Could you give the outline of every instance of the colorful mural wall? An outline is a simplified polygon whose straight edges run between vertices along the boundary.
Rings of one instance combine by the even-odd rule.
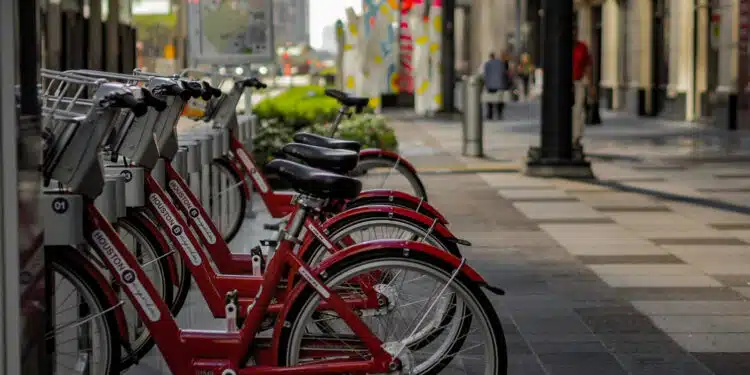
[[[441,72],[440,65],[440,44],[442,37],[442,9],[440,0],[433,0],[429,9],[425,12],[423,0],[363,0],[363,13],[357,16],[350,7],[347,11],[346,25],[337,25],[338,31],[343,34],[342,57],[343,86],[345,90],[360,95],[368,95],[378,106],[381,94],[393,94],[401,92],[413,93],[415,97],[415,110],[421,114],[431,113],[438,110],[442,104],[440,93]]]

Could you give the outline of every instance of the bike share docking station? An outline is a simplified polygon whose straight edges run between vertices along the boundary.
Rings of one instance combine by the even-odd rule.
[[[51,151],[50,163],[44,166],[52,177],[40,200],[42,223],[46,227],[44,245],[77,248],[86,247],[87,241],[84,220],[87,214],[86,197],[95,197],[95,207],[106,221],[117,229],[118,220],[127,216],[128,209],[141,209],[151,204],[159,208],[161,197],[146,196],[147,184],[152,181],[165,189],[180,189],[167,174],[172,173],[179,175],[189,184],[190,189],[200,200],[199,204],[206,207],[215,223],[226,221],[220,216],[236,205],[233,194],[224,194],[226,190],[241,186],[232,186],[212,168],[213,162],[229,153],[231,137],[229,127],[214,121],[177,135],[174,125],[182,112],[177,110],[155,111],[150,110],[142,117],[120,114],[99,120],[103,124],[93,134],[66,126],[51,127],[62,131],[51,136],[55,145],[68,145]],[[147,88],[170,83],[172,79],[112,74],[106,73],[107,77],[128,82],[141,81]],[[237,330],[237,291],[227,294],[225,302],[227,326],[231,330]],[[244,138],[253,134],[251,121],[234,121],[235,133],[239,142],[251,141]],[[109,134],[109,150],[102,153],[95,152],[99,145],[95,140],[103,138],[109,129],[109,122],[120,132]],[[259,249],[252,249],[253,274],[262,275],[264,260]],[[68,103],[68,108],[85,113],[90,110],[91,101],[79,99]],[[102,248],[106,249],[112,246],[106,235],[93,231],[91,240],[103,242]],[[62,307],[67,311],[62,318],[76,320],[81,318],[75,309]],[[166,97],[168,107],[182,108],[174,105],[175,97]],[[199,219],[197,209],[187,211],[194,221]],[[110,260],[126,268],[121,259],[116,256]],[[173,226],[167,230],[182,232],[188,229]],[[135,278],[134,274],[123,271],[122,278]],[[81,71],[77,74],[102,75],[98,73]],[[66,295],[70,290],[59,290],[57,294]],[[191,253],[191,260],[199,260]],[[143,290],[136,290],[138,294],[143,295]],[[111,308],[119,308],[122,302]]]

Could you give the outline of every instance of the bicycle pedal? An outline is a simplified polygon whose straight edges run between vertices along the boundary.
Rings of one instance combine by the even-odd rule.
[[[240,327],[238,324],[238,312],[239,304],[238,293],[237,289],[227,293],[225,297],[225,317],[227,332],[236,332]]]
[[[259,245],[250,250],[252,267],[252,272],[254,276],[262,276],[264,272],[266,264],[265,263],[265,258],[261,249]]]
[[[282,227],[283,222],[284,221],[273,224],[264,224],[263,227],[265,230],[274,231],[279,231]]]
[[[275,248],[278,246],[278,242],[277,240],[273,240],[267,239],[265,240],[260,240],[260,244],[262,247]]]

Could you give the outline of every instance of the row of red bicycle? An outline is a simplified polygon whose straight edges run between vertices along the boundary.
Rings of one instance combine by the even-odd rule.
[[[242,144],[248,139],[237,118],[236,104],[246,88],[261,89],[266,86],[255,78],[229,77],[222,86],[181,76],[158,76],[137,71],[132,75],[83,70],[64,72],[42,70],[45,135],[43,175],[50,184],[44,193],[45,253],[54,276],[54,323],[48,335],[57,374],[120,374],[135,365],[156,347],[172,374],[230,375],[264,374],[406,373],[410,374],[459,373],[505,374],[507,365],[505,341],[499,319],[486,293],[501,294],[468,265],[458,246],[469,243],[453,236],[444,217],[427,202],[425,190],[412,165],[394,153],[361,149],[361,144],[302,132],[261,170]],[[232,253],[228,242],[240,235],[247,202],[256,191],[273,217],[281,218],[275,237],[246,253]],[[194,283],[214,317],[225,320],[223,331],[183,329],[176,320]],[[208,107],[200,125],[189,132],[177,133],[176,126],[187,102],[200,97]],[[403,175],[419,196],[388,189],[363,189],[363,180],[389,177],[394,173]],[[329,89],[326,93],[343,104],[331,134],[344,116],[364,110],[368,100]],[[291,188],[292,192],[274,191],[263,172],[272,173]],[[122,198],[122,209],[108,203],[116,193]],[[197,150],[210,144],[214,148],[197,159]]]

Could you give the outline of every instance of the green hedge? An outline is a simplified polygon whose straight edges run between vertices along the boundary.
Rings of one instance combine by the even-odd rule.
[[[340,106],[335,99],[325,96],[324,88],[319,86],[293,87],[274,97],[264,99],[254,106],[253,113],[257,115],[261,122],[266,121],[279,122],[283,127],[287,127],[294,131],[320,123],[330,122],[334,120]]]

